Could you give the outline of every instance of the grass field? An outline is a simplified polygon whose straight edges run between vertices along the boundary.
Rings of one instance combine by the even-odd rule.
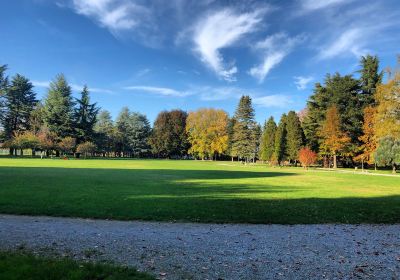
[[[0,162],[0,213],[101,218],[128,220],[132,219],[174,221],[251,223],[278,223],[285,224],[310,223],[400,223],[400,177],[371,176],[321,171],[305,171],[300,168],[268,168],[264,166],[245,166],[228,162],[177,161],[159,160],[64,160],[16,159],[2,158]]]
[[[39,258],[28,254],[4,252],[0,252],[0,279],[15,280],[24,280],[28,279],[33,280],[63,280],[61,279],[76,280],[101,279],[108,280],[121,280],[125,279],[130,280],[149,280],[156,279],[144,273],[140,273],[133,269],[119,267],[103,264],[80,263],[67,259],[59,259]]]

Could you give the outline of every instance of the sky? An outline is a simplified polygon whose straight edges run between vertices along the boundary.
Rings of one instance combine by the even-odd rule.
[[[369,1],[365,0],[290,0],[274,1],[152,0],[17,0],[0,2],[0,64],[8,64],[10,76],[19,73],[30,78],[40,99],[46,95],[48,84],[57,74],[63,73],[72,87],[74,96],[78,96],[83,86],[87,83],[93,101],[116,117],[123,107],[146,114],[152,123],[160,111],[179,108],[188,111],[206,107],[220,108],[232,115],[241,95],[251,95],[258,122],[263,123],[270,115],[278,120],[281,114],[290,110],[298,111],[304,108],[316,82],[323,82],[326,73],[358,74],[360,56],[370,54],[379,56],[382,68],[394,65],[400,50],[400,0]]]

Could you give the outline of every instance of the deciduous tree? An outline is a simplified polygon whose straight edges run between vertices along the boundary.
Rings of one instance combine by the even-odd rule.
[[[301,164],[304,168],[308,169],[309,166],[316,163],[317,157],[317,153],[316,153],[307,147],[304,147],[300,149],[298,155],[299,153],[299,160]]]
[[[381,166],[392,166],[393,173],[396,173],[396,166],[400,164],[400,140],[390,136],[385,136],[387,137],[384,137],[379,140],[378,147],[375,153],[375,159],[378,165]]]

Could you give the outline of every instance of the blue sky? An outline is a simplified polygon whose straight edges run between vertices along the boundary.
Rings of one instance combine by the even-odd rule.
[[[221,108],[232,114],[241,94],[252,95],[258,121],[262,122],[271,115],[278,119],[283,112],[303,109],[315,82],[322,81],[326,73],[357,73],[359,57],[366,53],[377,54],[380,58],[382,67],[393,65],[399,52],[400,38],[400,2],[396,0],[367,1],[363,0],[222,1],[201,0],[32,0],[1,1],[0,3],[0,64],[9,64],[9,74],[21,73],[32,80],[39,97],[44,97],[49,82],[59,73],[64,73],[77,96],[83,84],[88,85],[92,93],[92,99],[115,117],[123,106],[146,114],[152,122],[160,110],[180,108],[188,111],[203,107]]]

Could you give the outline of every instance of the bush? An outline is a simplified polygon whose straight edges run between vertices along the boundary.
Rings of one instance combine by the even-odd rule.
[[[77,153],[83,154],[86,159],[87,154],[92,154],[96,149],[96,145],[94,143],[90,142],[86,142],[79,144],[77,147]]]
[[[72,153],[75,147],[76,143],[76,139],[75,139],[71,137],[66,137],[62,139],[58,145],[59,149],[64,153]]]
[[[303,147],[305,148],[301,148],[299,152],[299,160],[304,168],[308,169],[308,167],[316,162],[317,158],[317,154],[307,147]]]

